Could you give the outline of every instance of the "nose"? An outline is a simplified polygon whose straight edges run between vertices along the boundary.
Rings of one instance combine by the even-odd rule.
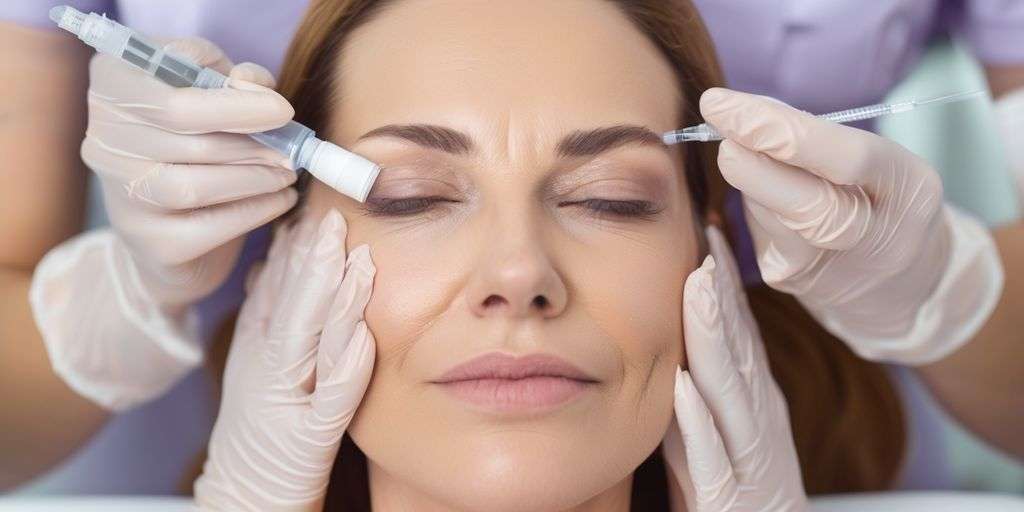
[[[548,253],[534,237],[524,236],[511,237],[506,230],[500,242],[495,240],[491,250],[483,255],[468,285],[467,297],[473,314],[480,317],[502,316],[512,318],[552,318],[562,313],[566,307],[567,291],[564,281],[554,267]]]

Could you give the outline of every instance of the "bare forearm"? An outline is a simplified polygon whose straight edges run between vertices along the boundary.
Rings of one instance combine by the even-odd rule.
[[[999,303],[986,324],[968,344],[947,358],[919,369],[920,374],[938,399],[962,424],[983,438],[1011,454],[1024,458],[1024,439],[1019,434],[1024,421],[1024,325],[1021,320],[1024,309],[1024,221],[994,230],[994,236],[1002,259],[1006,277],[1002,296]]]
[[[0,191],[0,396],[4,396],[0,413],[0,490],[9,489],[67,457],[101,426],[107,414],[68,388],[52,370],[29,306],[28,293],[33,268],[49,249],[81,230],[86,170],[77,154],[84,127],[87,53],[80,51],[78,43],[53,32],[0,22],[0,47],[19,49],[0,53],[0,181],[5,185]]]
[[[33,320],[28,301],[28,291],[32,273],[26,270],[0,266],[0,372],[0,396],[4,397],[0,425],[0,491],[9,489],[37,475],[69,455],[80,446],[102,426],[107,416],[106,412],[74,392],[52,371],[42,340]]]
[[[1009,66],[985,66],[985,73],[993,98],[999,99],[1002,95],[1024,87],[1024,66],[1016,65]]]

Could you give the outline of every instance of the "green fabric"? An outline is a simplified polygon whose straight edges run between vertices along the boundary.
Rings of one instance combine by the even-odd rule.
[[[1015,186],[997,129],[991,99],[979,98],[958,103],[921,107],[909,112],[879,118],[877,126],[880,133],[898,142],[929,161],[942,175],[946,196],[952,203],[974,214],[992,227],[1019,219],[1021,213]],[[987,84],[980,66],[961,45],[943,39],[932,45],[915,71],[889,94],[887,102],[929,98],[956,92],[987,89]]]

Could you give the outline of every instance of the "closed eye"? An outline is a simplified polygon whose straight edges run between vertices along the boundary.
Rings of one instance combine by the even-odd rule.
[[[647,219],[655,215],[661,211],[655,204],[649,201],[639,200],[613,200],[607,199],[594,198],[578,201],[568,201],[559,203],[559,206],[578,206],[587,209],[591,214],[601,217],[613,217],[626,218]]]
[[[612,217],[624,219],[648,219],[661,211],[653,202],[641,200],[615,200],[596,198],[577,201],[566,201],[558,203],[559,207],[575,206],[584,209],[591,215],[598,217]],[[397,198],[370,198],[362,205],[362,209],[372,216],[393,217],[411,216],[426,212],[439,203],[452,203],[459,202],[440,196],[425,196],[421,197]]]
[[[372,216],[383,216],[398,217],[415,215],[426,211],[438,203],[449,203],[458,202],[439,196],[426,196],[424,197],[394,198],[368,198],[366,202],[362,204],[362,209]]]

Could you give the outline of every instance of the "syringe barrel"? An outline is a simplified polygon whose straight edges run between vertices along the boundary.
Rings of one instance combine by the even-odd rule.
[[[869,119],[894,112],[891,104],[876,104],[820,115],[819,117],[823,119],[842,124]]]
[[[308,168],[309,155],[303,153],[303,147],[308,140],[315,139],[315,131],[296,121],[290,121],[282,127],[263,132],[250,134],[253,139],[268,147],[288,156],[294,169]],[[309,148],[306,152],[310,152],[313,148]]]
[[[82,17],[77,34],[83,41],[103,53],[111,54],[135,66],[144,72],[171,86],[178,87],[223,88],[228,78],[213,69],[197,65],[189,59],[164,50],[162,45],[155,44],[124,26],[105,17],[91,13]],[[316,135],[313,130],[295,121],[290,121],[285,125],[276,129],[249,135],[255,140],[289,157],[295,169],[301,169],[306,162],[301,161],[303,144]],[[307,149],[307,159],[311,149]]]

